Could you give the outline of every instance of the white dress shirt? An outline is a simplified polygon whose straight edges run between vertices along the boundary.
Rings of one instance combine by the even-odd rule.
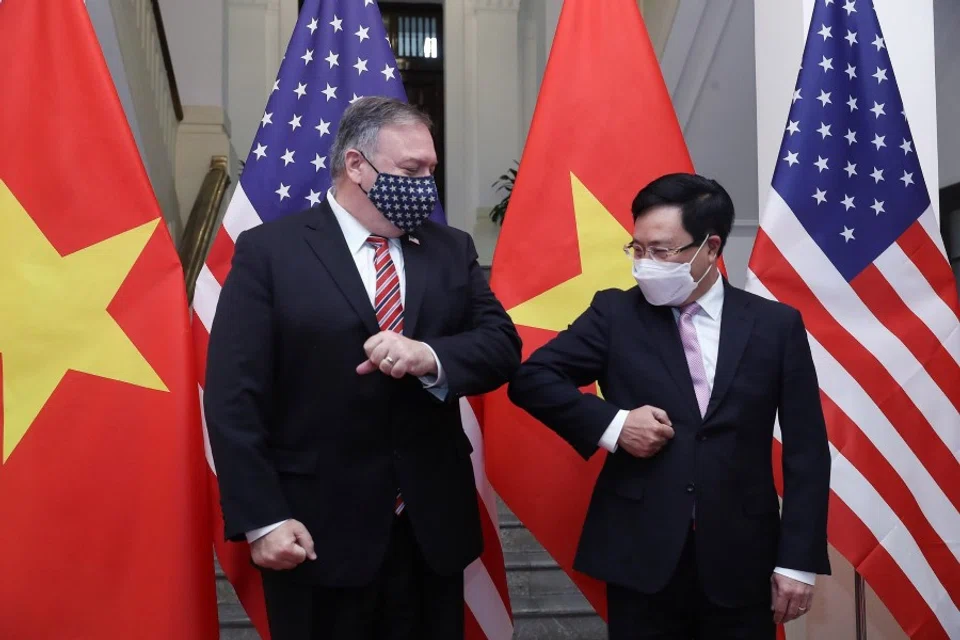
[[[375,304],[376,282],[376,270],[374,266],[375,248],[367,242],[371,233],[336,201],[331,189],[327,194],[327,200],[335,216],[343,234],[350,253],[353,257],[372,306]],[[434,350],[430,346],[423,343],[430,350],[437,364],[438,375],[434,376],[423,376],[419,378],[425,389],[441,400],[445,400],[448,390],[442,366]],[[399,238],[389,238],[388,243],[390,256],[396,269],[399,279],[401,300],[405,302],[406,282],[402,246]],[[252,542],[276,529],[287,521],[281,521],[246,533],[247,542]]]
[[[701,307],[692,319],[699,343],[708,383],[712,391],[716,375],[724,295],[723,279],[718,277],[713,286],[697,301]],[[599,441],[599,445],[611,453],[616,451],[619,438],[629,412],[621,409],[610,424]],[[811,585],[815,584],[815,574],[811,572],[801,571],[776,567],[774,571],[785,576]],[[674,317],[679,322],[680,312],[679,308],[673,308]]]

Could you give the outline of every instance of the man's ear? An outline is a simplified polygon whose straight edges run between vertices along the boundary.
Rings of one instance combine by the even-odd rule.
[[[359,185],[363,176],[362,169],[367,162],[361,153],[355,149],[348,149],[345,154],[345,172],[350,180]]]
[[[707,245],[712,255],[719,259],[720,256],[720,251],[722,242],[720,237],[717,235],[710,235],[707,240]]]

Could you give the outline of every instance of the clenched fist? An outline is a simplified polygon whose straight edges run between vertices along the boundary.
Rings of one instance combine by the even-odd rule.
[[[294,568],[308,559],[315,561],[316,557],[313,539],[304,525],[298,521],[290,519],[269,533],[250,544],[251,554],[254,564],[264,568],[278,570],[286,570]]]
[[[658,407],[644,406],[629,412],[618,440],[618,446],[624,449],[634,457],[645,458],[654,456],[675,435],[667,413]]]
[[[408,374],[418,377],[436,375],[438,371],[437,362],[430,348],[424,343],[412,340],[392,331],[382,331],[369,339],[363,346],[368,359],[357,367],[357,373],[361,375],[369,374],[378,370],[385,374],[398,379]]]

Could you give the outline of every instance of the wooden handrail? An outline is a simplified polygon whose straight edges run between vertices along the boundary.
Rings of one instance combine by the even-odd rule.
[[[205,177],[191,211],[180,243],[179,254],[183,269],[189,302],[192,303],[197,280],[220,222],[219,215],[223,200],[230,182],[228,170],[228,161],[226,156],[214,156],[211,160],[210,167]]]

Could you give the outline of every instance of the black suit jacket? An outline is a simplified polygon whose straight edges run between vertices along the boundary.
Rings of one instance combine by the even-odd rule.
[[[701,582],[709,598],[721,605],[738,606],[770,599],[769,579],[775,566],[829,574],[826,535],[830,458],[816,375],[801,315],[793,308],[752,295],[726,283],[716,377],[706,416],[701,417],[672,309],[648,305],[639,289],[600,291],[586,312],[521,366],[510,386],[510,398],[569,442],[585,459],[591,456],[617,411],[651,404],[668,412],[676,435],[655,457],[639,460],[621,449],[609,456],[597,480],[580,541],[574,567],[591,576],[650,594],[666,586],[678,562],[696,502],[696,550]],[[783,437],[784,500],[781,518],[772,470],[772,434],[778,411]],[[578,388],[598,381],[604,398],[579,392]]]
[[[487,392],[506,382],[520,363],[520,339],[508,316],[489,289],[477,263],[473,242],[466,233],[430,222],[402,242],[406,282],[404,335],[430,344],[443,367],[450,391],[446,403],[438,400],[412,375],[397,381],[378,372],[360,377],[354,369],[366,359],[362,344],[380,330],[369,298],[332,210],[325,200],[320,207],[251,229],[239,236],[231,270],[222,291],[210,338],[204,402],[206,420],[218,476],[227,538],[242,541],[246,532],[292,517],[304,523],[314,539],[317,557],[290,572],[291,577],[324,586],[350,586],[368,584],[379,569],[388,544],[397,489],[401,489],[413,530],[427,563],[441,575],[459,572],[482,552],[482,540],[469,444],[460,422],[458,397]]]

